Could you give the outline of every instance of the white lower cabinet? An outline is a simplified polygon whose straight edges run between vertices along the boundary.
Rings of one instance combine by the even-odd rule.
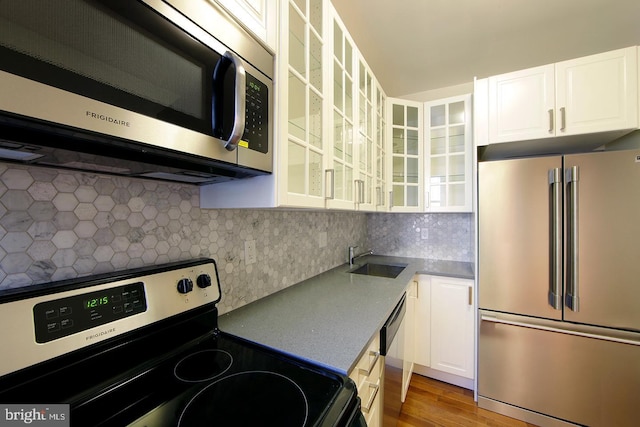
[[[358,394],[361,400],[362,410],[368,427],[377,427],[382,425],[382,402],[384,366],[383,357],[380,356],[380,339],[379,334],[375,334],[369,343],[365,352],[356,364],[355,368],[349,373],[349,377],[356,383]]]
[[[422,366],[429,367],[431,363],[430,342],[431,344],[431,329],[430,325],[431,311],[430,276],[422,275],[418,275],[414,278],[417,283],[417,293],[415,310],[414,347],[414,364]]]
[[[414,367],[415,349],[416,340],[411,338],[415,337],[416,316],[416,312],[418,285],[418,281],[414,280],[408,286],[406,294],[406,310],[404,328],[404,338],[403,370],[402,383],[401,402],[405,401]]]
[[[418,275],[415,314],[414,372],[468,388],[473,388],[474,368],[474,353],[475,339],[474,328],[475,304],[473,296],[474,280],[438,276]]]

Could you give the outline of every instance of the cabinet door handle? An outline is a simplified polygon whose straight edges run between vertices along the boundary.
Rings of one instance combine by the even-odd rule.
[[[369,387],[374,389],[369,398],[369,400],[365,406],[364,404],[361,408],[363,412],[368,414],[378,393],[380,387],[378,383],[374,384],[370,383],[368,383]]]
[[[325,186],[327,186],[330,190],[330,196],[325,196],[326,199],[334,199],[335,197],[335,169],[327,169],[325,172],[326,176],[330,176],[330,180],[328,186],[326,180],[325,181]]]
[[[389,191],[389,207],[390,209],[394,207],[393,202],[393,191]]]
[[[354,198],[354,203],[359,204],[363,203],[363,185],[362,185],[364,181],[357,179],[355,180],[354,181],[354,189],[355,193]]]
[[[374,356],[373,362],[370,365],[368,369],[359,368],[360,372],[360,373],[364,374],[368,377],[370,375],[379,359],[380,355],[380,352],[376,351],[370,351],[369,354],[370,356]]]
[[[561,107],[560,109],[561,121],[561,125],[560,129],[563,133],[565,131],[566,125],[566,111],[565,107]]]
[[[473,305],[473,289],[470,285],[468,288],[468,305],[471,306]]]
[[[549,119],[549,127],[548,131],[549,133],[553,133],[554,127],[554,114],[553,109],[549,109],[548,111]]]

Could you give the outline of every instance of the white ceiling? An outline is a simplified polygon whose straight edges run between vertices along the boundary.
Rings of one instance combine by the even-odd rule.
[[[474,77],[484,77],[634,45],[640,45],[640,0],[331,0],[363,55],[387,94],[395,97],[472,82]]]

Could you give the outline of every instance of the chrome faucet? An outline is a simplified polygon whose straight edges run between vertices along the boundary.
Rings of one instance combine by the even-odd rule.
[[[370,250],[362,253],[358,255],[355,255],[355,248],[357,248],[360,246],[349,246],[349,256],[348,254],[349,260],[349,266],[353,266],[355,260],[359,258],[368,255],[372,255],[374,250]]]

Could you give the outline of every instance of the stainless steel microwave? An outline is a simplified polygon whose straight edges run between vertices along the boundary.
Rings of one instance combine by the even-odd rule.
[[[274,56],[211,0],[22,0],[0,2],[0,160],[124,175],[197,183],[211,183],[271,173],[273,165],[273,126],[272,109]]]

